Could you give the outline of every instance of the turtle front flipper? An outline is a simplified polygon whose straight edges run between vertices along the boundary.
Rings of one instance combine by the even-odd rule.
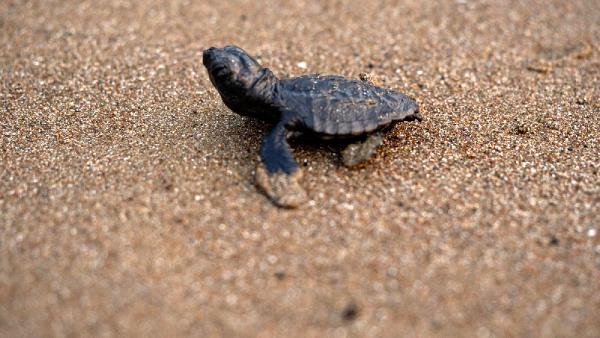
[[[293,157],[292,152],[287,142],[289,121],[280,121],[272,130],[270,130],[264,138],[261,150],[261,162],[258,166],[256,172],[256,183],[275,204],[281,207],[295,208],[302,204],[307,198],[306,193],[299,184],[298,181],[302,175],[301,171]]]

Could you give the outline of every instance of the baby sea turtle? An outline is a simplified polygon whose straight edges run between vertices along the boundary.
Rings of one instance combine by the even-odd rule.
[[[260,154],[261,160],[256,172],[256,183],[276,205],[284,207],[296,207],[306,199],[306,192],[297,184],[302,172],[293,157],[286,138],[306,131],[322,139],[338,138],[351,138],[356,140],[342,152],[343,163],[347,166],[354,166],[371,157],[382,142],[382,131],[397,121],[422,120],[416,102],[404,94],[375,86],[365,81],[352,80],[339,76],[307,75],[289,79],[279,79],[268,69],[262,66],[242,49],[236,46],[227,46],[223,48],[209,48],[203,52],[203,61],[211,81],[218,91],[225,105],[238,114],[276,123],[264,138]]]

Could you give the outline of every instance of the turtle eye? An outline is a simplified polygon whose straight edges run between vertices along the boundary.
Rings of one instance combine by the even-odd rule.
[[[227,67],[224,65],[219,65],[214,68],[213,69],[213,73],[218,76],[222,76],[226,71]]]

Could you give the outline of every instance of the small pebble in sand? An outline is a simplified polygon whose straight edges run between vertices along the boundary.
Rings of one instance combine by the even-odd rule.
[[[303,61],[302,61],[298,63],[297,62],[297,67],[301,68],[302,69],[306,69],[307,67],[307,63]]]
[[[352,321],[357,318],[358,312],[358,306],[353,302],[349,302],[346,306],[342,312],[342,318],[347,321]]]

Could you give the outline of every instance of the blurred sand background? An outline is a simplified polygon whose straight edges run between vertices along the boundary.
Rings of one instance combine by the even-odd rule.
[[[493,336],[600,337],[600,50],[600,2],[594,0],[482,1],[38,1],[0,1],[0,335],[4,337],[83,336],[366,337]],[[349,170],[340,165],[339,144],[293,144],[311,202],[293,211],[276,209],[253,185],[253,173],[265,124],[233,114],[220,101],[201,63],[202,49],[232,43],[242,46],[281,77],[313,73],[341,74],[353,78],[366,71],[377,82],[417,98],[425,120],[397,125],[388,135],[376,158],[362,169]]]

